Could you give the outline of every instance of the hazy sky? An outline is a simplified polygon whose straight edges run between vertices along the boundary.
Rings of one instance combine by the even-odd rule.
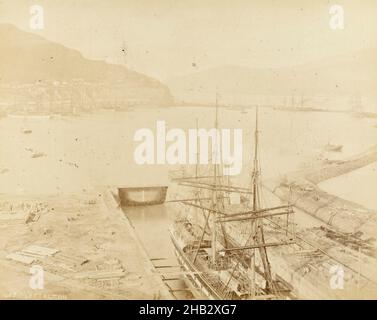
[[[86,57],[124,64],[133,69],[161,79],[171,76],[189,73],[206,68],[227,65],[235,65],[255,67],[276,67],[301,63],[345,52],[371,47],[377,47],[377,1],[373,0],[229,0],[43,0],[0,0],[0,22],[11,23],[24,30],[37,33],[49,39],[79,50]],[[329,26],[329,7],[335,4],[343,5],[345,17],[345,29],[333,31]],[[29,8],[33,3],[44,7],[45,27],[42,31],[29,30],[30,15]],[[125,42],[126,55],[121,51]]]

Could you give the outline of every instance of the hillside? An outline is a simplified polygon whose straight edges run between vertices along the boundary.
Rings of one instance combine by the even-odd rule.
[[[49,41],[37,35],[22,31],[11,25],[5,24],[0,24],[0,50],[1,54],[0,65],[0,84],[16,83],[21,84],[61,82],[69,83],[73,81],[80,81],[84,83],[96,84],[96,94],[98,94],[98,84],[102,84],[105,89],[99,99],[111,99],[115,95],[118,100],[123,101],[131,100],[151,104],[169,104],[172,100],[168,88],[156,80],[139,73],[129,70],[123,66],[113,65],[100,61],[86,59],[78,51],[67,48],[62,45]],[[115,90],[114,94],[111,89],[114,84]]]
[[[169,79],[167,83],[172,93],[177,99],[188,102],[198,102],[209,103],[214,101],[215,91],[219,93],[224,103],[236,103],[242,104],[267,102],[273,99],[272,103],[291,104],[293,99],[294,103],[312,104],[329,102],[327,107],[340,108],[345,108],[354,97],[359,97],[368,108],[376,106],[370,101],[376,98],[377,80],[377,50],[371,49],[335,57],[331,57],[303,65],[299,65],[291,68],[251,68],[235,66],[227,66],[205,70],[189,75]]]

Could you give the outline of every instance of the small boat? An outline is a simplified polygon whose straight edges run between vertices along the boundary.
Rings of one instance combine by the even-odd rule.
[[[32,154],[31,157],[32,158],[38,158],[45,157],[46,155],[45,153],[41,152],[36,152]]]
[[[329,143],[324,147],[325,151],[332,152],[341,152],[343,147],[342,145],[337,145],[329,144]]]
[[[118,192],[122,207],[123,206],[137,206],[154,205],[161,204],[165,202],[168,186],[150,186],[146,187],[118,187]]]

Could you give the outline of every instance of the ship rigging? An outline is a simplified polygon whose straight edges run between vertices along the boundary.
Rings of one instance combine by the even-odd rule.
[[[293,210],[289,204],[272,207],[263,207],[261,199],[261,172],[259,156],[258,108],[256,108],[255,119],[253,167],[251,174],[250,188],[239,187],[231,185],[229,178],[222,175],[222,166],[216,162],[212,166],[210,174],[201,175],[197,165],[193,176],[186,176],[175,179],[179,187],[188,189],[189,199],[175,200],[180,206],[180,211],[172,226],[170,231],[176,254],[188,282],[199,297],[206,297],[212,299],[260,299],[289,298],[291,294],[289,286],[277,275],[273,273],[273,268],[269,259],[268,248],[294,244],[294,235]],[[247,200],[240,204],[232,204],[230,200],[230,194],[235,194]],[[266,227],[272,230],[273,236],[266,239]],[[215,126],[218,130],[218,108],[216,102],[216,111]]]

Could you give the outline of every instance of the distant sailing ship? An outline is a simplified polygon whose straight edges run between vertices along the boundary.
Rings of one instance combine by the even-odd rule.
[[[291,287],[274,272],[269,259],[268,248],[292,244],[295,242],[294,225],[292,218],[293,211],[290,205],[263,208],[261,200],[262,194],[260,183],[260,169],[258,151],[258,111],[256,111],[254,163],[251,182],[251,188],[232,187],[228,179],[224,179],[220,165],[216,164],[211,165],[212,175],[199,176],[197,168],[194,177],[181,177],[176,179],[180,188],[186,188],[189,199],[177,200],[180,210],[170,229],[170,234],[176,255],[188,284],[196,297],[214,299],[285,299],[291,297]],[[229,199],[235,194],[248,201],[236,204],[232,204]],[[216,129],[218,123],[216,106]]]
[[[280,106],[276,106],[272,108],[275,110],[281,111],[298,112],[316,112],[323,111],[323,109],[308,106],[307,104],[309,100],[309,99],[304,97],[304,95],[301,95],[299,102],[298,99],[292,94],[291,98],[285,97],[284,100]],[[290,104],[289,102],[290,99]]]

